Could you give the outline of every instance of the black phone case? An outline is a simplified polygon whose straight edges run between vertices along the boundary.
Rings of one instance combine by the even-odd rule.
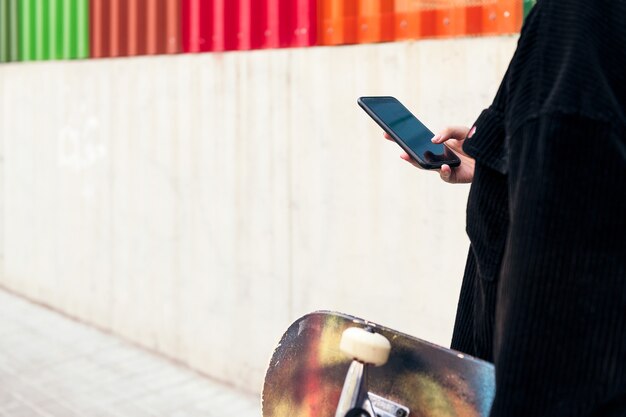
[[[455,159],[448,160],[435,163],[428,163],[423,160],[397,135],[390,128],[383,120],[379,118],[377,114],[370,109],[366,102],[369,99],[392,99],[397,101],[401,104],[396,98],[389,96],[380,96],[378,97],[361,97],[357,100],[357,104],[387,133],[395,140],[398,145],[410,155],[412,159],[418,163],[422,168],[431,170],[435,169],[439,169],[442,165],[446,164],[452,167],[456,167],[460,165],[461,162],[455,154]],[[414,118],[415,116],[407,109]]]

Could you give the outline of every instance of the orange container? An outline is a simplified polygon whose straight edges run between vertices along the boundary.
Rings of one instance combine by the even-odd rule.
[[[499,34],[498,21],[498,10],[499,8],[497,2],[488,2],[482,6],[482,34],[490,35]]]
[[[483,24],[482,33],[487,35],[500,34],[510,34],[520,32],[523,19],[523,4],[521,0],[496,0],[498,1],[483,6]]]
[[[420,38],[431,38],[437,36],[437,31],[438,13],[437,9],[433,8],[426,8],[419,11],[420,20],[420,28],[419,30]]]
[[[390,41],[394,39],[394,0],[359,0],[357,24],[358,24],[357,33],[357,43],[366,43]]]
[[[482,34],[483,28],[483,7],[480,5],[468,5],[465,9],[465,34],[470,35],[478,35]]]
[[[109,57],[143,55],[166,54],[177,53],[181,51],[180,38],[180,5],[179,0],[91,0],[90,9],[90,44],[92,57]]]
[[[444,5],[435,12],[436,19],[435,32],[435,36],[440,37],[449,37],[462,36],[466,34],[466,12],[465,7],[455,5],[454,2],[449,2],[449,5]]]
[[[318,38],[321,45],[332,45],[356,43],[357,39],[357,24],[358,4],[358,0],[320,0],[318,14]]]
[[[396,0],[394,7],[395,10],[394,25],[395,38],[399,40],[406,39],[416,39],[420,37],[420,15],[416,0]]]
[[[523,4],[522,0],[498,0],[497,4],[498,26],[498,33],[503,34],[510,34],[520,32],[523,21]]]

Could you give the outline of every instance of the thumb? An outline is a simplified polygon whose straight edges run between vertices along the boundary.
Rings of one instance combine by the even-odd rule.
[[[442,179],[443,180],[447,182],[451,179],[452,173],[451,168],[446,164],[445,164],[441,166],[440,172],[440,176]]]

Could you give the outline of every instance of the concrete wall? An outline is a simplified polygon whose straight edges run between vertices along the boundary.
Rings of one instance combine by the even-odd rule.
[[[492,98],[515,47],[516,38],[487,38],[339,47],[125,59],[0,65],[0,111],[3,269],[0,284],[61,311],[170,356],[216,378],[258,393],[267,361],[284,328],[298,316],[315,309],[332,309],[352,313],[444,345],[449,342],[467,246],[463,225],[467,186],[446,186],[434,173],[420,172],[398,158],[399,147],[383,140],[380,131],[355,104],[358,95],[396,95],[435,130],[450,124],[470,124]]]

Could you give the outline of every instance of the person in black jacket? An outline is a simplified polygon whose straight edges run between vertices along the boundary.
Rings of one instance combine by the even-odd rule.
[[[626,416],[626,0],[539,0],[523,26],[518,46],[492,105],[481,113],[473,128],[450,128],[437,135],[432,141],[447,144],[461,156],[463,165],[453,170],[444,165],[439,173],[446,182],[472,182],[467,208],[467,231],[471,244],[463,280],[451,348],[494,362],[496,369],[496,392],[491,417],[573,417]]]

